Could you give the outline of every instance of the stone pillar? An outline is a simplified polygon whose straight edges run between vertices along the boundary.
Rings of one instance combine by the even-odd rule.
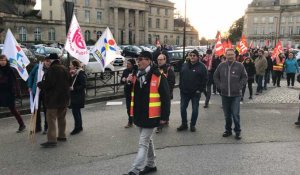
[[[135,44],[138,45],[139,45],[139,10],[135,10]]]
[[[114,38],[117,43],[119,42],[118,35],[119,35],[118,24],[118,8],[114,8]]]
[[[124,32],[125,40],[125,44],[129,44],[129,9],[125,9],[125,34]]]
[[[148,39],[149,29],[148,23],[149,13],[148,11],[145,11],[145,20],[144,18],[145,24],[145,31],[144,29],[145,33],[145,39],[144,43],[147,44],[145,43],[151,44],[153,43],[148,43]]]

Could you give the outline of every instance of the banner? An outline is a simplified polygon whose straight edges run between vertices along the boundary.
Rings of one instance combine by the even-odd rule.
[[[26,69],[26,67],[30,62],[26,55],[17,42],[10,29],[8,29],[4,43],[4,44],[2,52],[3,55],[6,55],[10,63],[10,66],[15,68],[18,72],[21,78],[25,81],[28,79],[28,73]]]
[[[65,50],[73,57],[77,59],[83,63],[83,64],[87,65],[89,61],[89,52],[86,46],[86,44],[84,38],[82,34],[81,29],[75,15],[74,14],[72,20],[67,36],[67,38],[65,46]]]
[[[38,87],[37,86],[36,91],[34,98],[32,92],[30,92],[30,106],[31,112],[32,114],[35,112],[33,111],[38,109],[38,105],[40,92],[40,88]],[[43,67],[43,63],[41,62],[39,62],[37,74],[37,82],[35,83],[41,82],[44,74]]]
[[[241,38],[239,43],[238,43],[236,48],[238,51],[240,55],[242,55],[248,52],[248,46],[245,35],[242,35],[242,38]]]
[[[272,56],[273,59],[277,57],[278,57],[279,54],[283,52],[282,44],[280,40],[279,39],[273,51]]]
[[[117,45],[109,28],[107,27],[106,29],[98,40],[91,52],[95,58],[100,64],[100,68],[99,69],[103,72],[106,67],[119,56],[120,56],[120,53],[118,49]]]

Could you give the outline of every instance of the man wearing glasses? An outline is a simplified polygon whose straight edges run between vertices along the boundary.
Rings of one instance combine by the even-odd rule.
[[[223,137],[228,137],[232,135],[232,117],[235,125],[234,130],[236,134],[235,139],[239,140],[241,139],[240,118],[240,107],[241,93],[242,87],[246,84],[248,79],[246,71],[242,63],[235,61],[235,53],[233,49],[227,49],[225,54],[227,61],[221,63],[217,68],[214,74],[214,81],[216,85],[221,92],[222,102],[223,109],[225,117],[225,132],[223,133]]]
[[[131,92],[130,115],[133,119],[135,125],[139,127],[140,135],[138,152],[133,164],[132,168],[127,175],[139,175],[146,174],[157,171],[155,163],[155,157],[154,146],[152,137],[154,128],[159,126],[161,124],[165,124],[166,118],[170,113],[170,95],[168,83],[166,77],[161,74],[157,67],[152,65],[152,57],[151,53],[147,51],[142,51],[137,59],[138,71],[136,75],[129,75],[126,82],[131,83]],[[144,164],[146,161],[146,167]]]
[[[191,133],[196,131],[195,125],[198,117],[199,103],[201,92],[204,92],[206,87],[207,79],[207,70],[204,64],[200,62],[199,61],[199,54],[197,50],[193,50],[190,54],[190,60],[183,64],[181,69],[180,76],[179,86],[180,90],[181,102],[181,107],[180,105],[182,123],[181,124],[177,129],[177,131],[183,131],[188,129],[187,110],[186,110],[190,101],[192,101],[192,115],[190,125],[190,129]]]

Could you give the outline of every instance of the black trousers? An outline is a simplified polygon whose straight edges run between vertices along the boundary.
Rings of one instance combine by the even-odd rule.
[[[130,92],[125,92],[126,103],[126,107],[128,116],[128,123],[131,124],[133,123],[132,118],[131,116],[130,118],[130,105],[131,97],[130,93],[132,92],[128,91]]]
[[[253,93],[252,83],[254,83],[252,81],[248,81],[248,87],[250,96],[252,97]],[[244,85],[242,89],[242,96],[243,98],[245,93],[246,87],[247,85]]]
[[[280,82],[282,74],[282,72],[280,71],[273,71],[273,73],[272,78],[274,87],[277,83],[277,86],[280,86]]]
[[[290,86],[290,81],[291,83],[291,85],[294,86],[295,78],[295,73],[287,73],[287,85]]]
[[[42,121],[41,116],[41,109],[43,106],[43,110],[42,110],[44,114],[44,130],[46,131],[48,130],[48,126],[46,116],[47,109],[46,109],[44,101],[42,96],[40,93],[39,100],[37,113],[36,126],[36,130],[40,130],[42,129],[41,124]]]
[[[74,122],[75,124],[74,129],[81,129],[82,127],[82,121],[81,108],[73,107],[72,108],[72,113],[74,118]]]

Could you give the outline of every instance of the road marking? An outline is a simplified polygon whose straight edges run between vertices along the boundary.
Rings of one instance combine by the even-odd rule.
[[[106,104],[107,106],[111,106],[122,105],[124,103],[121,101],[117,102],[107,102]]]
[[[171,104],[180,104],[180,101],[172,101]]]

